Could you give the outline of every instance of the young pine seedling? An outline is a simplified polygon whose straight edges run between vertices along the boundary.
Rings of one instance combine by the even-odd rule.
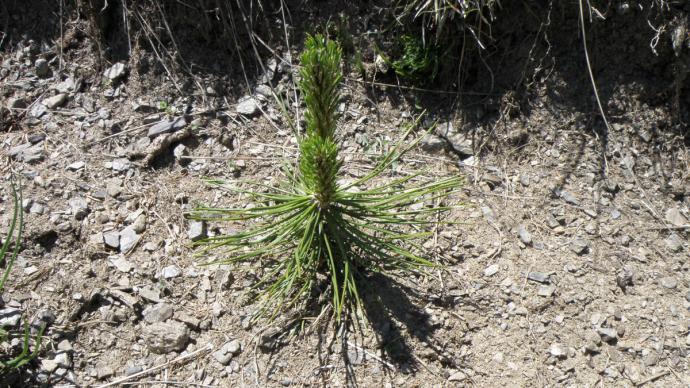
[[[223,180],[209,180],[211,184],[248,196],[253,202],[251,207],[225,208],[201,207],[187,214],[187,218],[217,222],[243,222],[246,229],[235,234],[214,236],[198,242],[200,249],[197,254],[203,257],[216,256],[207,260],[207,264],[237,264],[245,262],[259,263],[262,275],[254,286],[261,300],[258,315],[271,319],[290,309],[304,306],[317,289],[327,291],[337,322],[346,313],[353,312],[362,303],[359,290],[365,286],[363,280],[368,271],[413,271],[435,265],[421,255],[422,247],[414,242],[430,236],[430,231],[418,231],[436,223],[439,212],[447,211],[450,207],[429,207],[425,205],[442,200],[462,185],[459,177],[437,179],[425,184],[411,184],[423,174],[414,174],[376,185],[375,181],[420,140],[404,143],[412,128],[401,139],[368,174],[348,184],[340,183],[343,161],[339,157],[335,131],[338,117],[341,51],[338,44],[318,34],[307,38],[302,56],[299,86],[306,105],[306,133],[299,139],[299,158],[295,167],[284,171],[284,184],[278,187],[253,183],[254,190],[244,190]]]

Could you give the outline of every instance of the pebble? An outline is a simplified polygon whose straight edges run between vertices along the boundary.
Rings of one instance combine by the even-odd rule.
[[[526,245],[531,245],[532,243],[532,237],[530,233],[526,228],[524,225],[519,225],[517,230],[520,240]]]
[[[88,214],[90,210],[87,202],[84,198],[80,197],[75,197],[69,201],[70,208],[73,215],[75,219],[80,220],[84,219]]]
[[[85,162],[81,161],[77,161],[77,162],[72,163],[67,166],[67,170],[77,171],[83,169],[85,166]]]
[[[181,271],[178,267],[174,265],[170,265],[162,269],[161,274],[161,276],[165,279],[169,279],[173,278],[178,277],[181,275]]]
[[[579,238],[575,238],[569,245],[569,249],[578,255],[581,255],[586,253],[589,251],[589,247],[588,242],[583,239]]]
[[[136,244],[140,240],[140,236],[134,231],[134,229],[130,226],[123,229],[120,233],[120,250],[122,253],[126,253],[130,251]]]
[[[237,340],[233,340],[223,345],[219,350],[213,353],[213,357],[222,365],[228,365],[234,356],[238,354],[241,349],[241,343]]]
[[[27,105],[26,101],[22,98],[9,98],[6,103],[6,107],[11,110],[14,109],[26,109],[28,105]]]
[[[117,158],[112,161],[110,165],[110,168],[115,171],[122,172],[126,171],[130,169],[131,165],[130,161],[124,158]]]
[[[663,287],[669,289],[674,289],[677,287],[678,283],[677,279],[674,277],[664,277],[659,280],[659,284]]]
[[[236,112],[243,115],[250,117],[256,115],[259,111],[259,106],[257,101],[253,98],[249,96],[245,96],[239,101],[236,107]]]
[[[616,329],[614,328],[598,328],[597,331],[603,341],[608,342],[615,342],[618,338],[618,333]]]
[[[183,144],[178,144],[178,145],[174,147],[173,152],[174,157],[179,160],[188,155],[188,151],[187,147]]]
[[[620,218],[621,216],[621,214],[619,210],[614,208],[615,209],[611,210],[611,218],[612,220],[616,220]]]
[[[172,317],[174,312],[172,306],[165,303],[159,303],[152,306],[147,307],[142,313],[145,321],[151,323],[159,322],[163,322],[167,320]]]
[[[19,308],[7,307],[0,310],[0,327],[4,328],[7,327],[15,327],[18,325],[21,318],[22,312]]]
[[[432,153],[442,151],[445,147],[446,141],[439,137],[434,135],[428,135],[422,139],[420,146],[424,151]]]
[[[459,382],[464,381],[467,379],[467,375],[463,372],[462,371],[458,371],[452,374],[448,377],[448,381],[453,382]]]
[[[113,264],[117,270],[123,272],[123,273],[127,273],[133,268],[132,263],[125,258],[123,257],[117,256],[115,259],[111,260],[111,264]]]
[[[144,214],[139,214],[134,221],[131,226],[133,231],[138,234],[140,234],[144,232],[146,228],[146,215]]]
[[[555,288],[551,286],[543,285],[541,285],[538,290],[538,295],[544,297],[550,297],[554,294],[555,290]]]
[[[191,241],[197,241],[203,239],[207,237],[207,229],[205,221],[198,221],[194,220],[189,223],[188,236]]]
[[[142,331],[142,335],[146,344],[151,352],[160,354],[164,354],[176,351],[182,351],[186,346],[189,341],[189,330],[185,324],[174,321],[168,321],[166,322],[156,322],[150,325],[145,326]]]
[[[688,223],[686,219],[683,215],[678,208],[671,208],[666,211],[665,216],[667,222],[672,225],[677,227],[681,227],[687,225]]]
[[[550,346],[549,351],[549,353],[553,356],[557,358],[566,358],[567,356],[567,350],[562,344],[558,343],[554,343]]]
[[[65,103],[67,99],[67,94],[63,93],[61,93],[54,96],[47,98],[42,101],[42,103],[45,107],[49,109],[53,109],[59,107]]]
[[[567,203],[575,205],[579,205],[579,202],[573,194],[567,191],[561,191],[560,196]]]
[[[489,277],[494,275],[499,271],[499,267],[498,264],[495,264],[491,265],[484,270],[484,275],[485,277]]]
[[[155,290],[149,287],[142,287],[138,292],[139,296],[147,300],[157,303],[161,302],[160,296],[160,292],[159,290]]]
[[[50,72],[50,68],[49,68],[47,60],[43,59],[44,58],[40,58],[36,60],[34,64],[35,72],[37,76],[43,78],[48,76]]]
[[[120,78],[125,75],[127,69],[124,63],[118,62],[109,68],[103,73],[104,77],[108,78],[109,80],[114,81]]]
[[[682,250],[683,242],[683,240],[678,234],[674,233],[664,240],[664,241],[668,249],[672,251],[673,252],[678,252]]]
[[[113,230],[109,231],[103,232],[103,241],[106,248],[115,249],[113,250],[118,250],[120,246],[120,233]]]
[[[550,278],[549,280],[550,275],[546,273],[533,271],[529,272],[527,278],[530,280],[541,283],[550,283]]]
[[[147,135],[149,138],[153,138],[159,135],[174,132],[185,127],[187,123],[184,117],[178,117],[168,120],[164,120],[150,127]]]
[[[627,268],[624,268],[618,272],[616,276],[616,280],[617,284],[621,289],[625,291],[625,289],[629,286],[633,286],[633,273],[631,269]]]

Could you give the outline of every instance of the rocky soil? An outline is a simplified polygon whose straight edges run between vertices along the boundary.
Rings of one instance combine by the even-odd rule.
[[[372,288],[363,291],[371,301],[372,324],[361,332],[333,333],[315,326],[289,333],[249,321],[254,307],[246,291],[255,278],[242,268],[201,266],[189,243],[241,226],[188,222],[182,214],[200,203],[229,207],[246,203],[244,197],[208,188],[202,177],[273,182],[283,161],[295,159],[296,141],[272,96],[271,84],[280,95],[290,95],[297,70],[279,52],[265,63],[266,72],[251,80],[252,89],[240,98],[228,97],[217,80],[203,79],[182,94],[164,73],[144,77],[134,62],[109,63],[100,72],[87,47],[62,59],[55,43],[24,40],[0,53],[0,101],[2,164],[1,226],[4,238],[11,215],[10,178],[21,181],[26,225],[24,245],[0,304],[0,324],[16,328],[26,318],[34,331],[43,323],[48,325],[42,353],[23,373],[7,376],[5,385],[94,386],[123,381],[148,386],[285,386],[358,384],[362,386],[688,386],[690,379],[690,162],[687,127],[677,123],[671,95],[663,104],[649,104],[634,86],[611,88],[612,131],[600,131],[590,112],[576,109],[561,94],[566,76],[556,71],[536,87],[529,111],[514,113],[474,106],[462,113],[430,110],[425,123],[441,120],[438,129],[396,167],[398,174],[423,167],[428,177],[458,174],[467,177],[460,206],[424,245],[446,268],[410,278],[372,277]],[[353,73],[345,82],[340,124],[346,171],[353,176],[363,173],[398,137],[418,112],[405,89],[366,85]],[[297,59],[298,47],[289,51]]]

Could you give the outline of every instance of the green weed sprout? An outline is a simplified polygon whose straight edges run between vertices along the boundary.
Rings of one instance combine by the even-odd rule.
[[[429,81],[435,79],[438,72],[439,64],[439,55],[437,47],[429,43],[425,44],[421,39],[408,35],[401,36],[402,52],[398,60],[392,62],[392,67],[399,76],[415,81]]]
[[[422,173],[398,178],[377,186],[374,182],[421,139],[404,143],[412,128],[407,131],[403,137],[378,163],[369,173],[349,184],[340,183],[340,174],[343,164],[339,157],[335,133],[338,116],[341,50],[337,43],[319,35],[307,37],[301,60],[302,65],[300,87],[306,106],[306,133],[299,141],[299,157],[296,168],[285,170],[284,185],[277,187],[253,183],[257,190],[243,190],[224,180],[208,180],[213,185],[247,195],[255,201],[252,208],[227,208],[199,207],[186,215],[190,219],[220,222],[248,222],[247,229],[234,234],[210,237],[197,243],[200,247],[197,256],[206,257],[213,252],[219,258],[207,259],[207,264],[235,264],[257,260],[265,271],[254,286],[261,300],[257,315],[273,319],[280,313],[305,304],[322,285],[326,283],[336,321],[340,321],[343,314],[355,311],[361,304],[359,289],[367,271],[418,270],[435,265],[420,254],[422,248],[415,241],[429,236],[430,232],[417,229],[434,224],[439,212],[446,211],[450,207],[430,207],[424,205],[443,198],[461,186],[461,179],[457,177],[436,180],[422,185],[411,185],[413,181],[421,177]]]
[[[5,265],[5,269],[0,280],[0,293],[1,293],[8,279],[15,260],[18,254],[21,244],[24,225],[23,215],[21,207],[22,198],[21,193],[13,183],[12,187],[13,201],[14,206],[12,220],[9,228],[8,235],[0,249],[0,266]],[[35,338],[35,342],[34,350],[30,352],[29,340],[30,342],[29,326],[25,323],[23,335],[12,330],[8,330],[4,327],[0,328],[0,344],[6,344],[11,338],[22,337],[22,351],[16,356],[8,360],[0,359],[0,377],[10,370],[19,368],[34,359],[40,350],[43,331],[43,326]],[[11,242],[15,242],[12,252],[8,254]]]

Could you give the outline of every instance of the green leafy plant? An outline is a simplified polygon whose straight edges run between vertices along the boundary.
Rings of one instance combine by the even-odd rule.
[[[4,241],[0,253],[0,266],[5,264],[5,269],[0,280],[0,293],[1,293],[8,279],[15,260],[18,254],[21,244],[24,225],[23,215],[21,207],[22,198],[21,193],[13,183],[12,187],[13,203],[13,215],[9,228],[8,235]],[[7,346],[10,339],[19,337],[23,339],[21,352],[17,355],[10,359],[0,359],[0,376],[6,373],[10,370],[19,368],[34,359],[40,350],[43,331],[44,327],[41,328],[35,339],[34,351],[30,351],[30,339],[29,326],[25,323],[23,334],[10,329],[0,328],[0,346]],[[9,253],[9,248],[13,242],[14,246],[11,253]]]
[[[404,34],[401,38],[402,52],[399,58],[392,63],[392,67],[399,76],[415,81],[433,80],[437,76],[439,65],[439,55],[437,47],[429,43],[425,43],[419,38]]]
[[[413,125],[369,173],[349,183],[340,180],[343,163],[339,156],[335,133],[338,115],[341,51],[336,43],[320,35],[308,37],[301,59],[302,65],[300,87],[306,106],[306,134],[299,139],[299,158],[295,167],[285,169],[283,184],[277,186],[246,182],[255,189],[245,190],[222,180],[209,180],[212,185],[246,195],[253,200],[252,206],[231,208],[199,207],[186,215],[191,219],[212,221],[243,222],[249,224],[245,230],[231,235],[219,235],[198,242],[200,249],[197,253],[200,257],[216,256],[206,260],[210,264],[235,264],[252,261],[260,263],[263,273],[253,288],[258,290],[261,301],[257,316],[267,316],[270,320],[280,313],[305,304],[317,290],[327,290],[336,320],[340,321],[344,312],[353,312],[362,303],[359,292],[366,271],[415,271],[435,265],[423,256],[419,241],[432,233],[421,228],[435,224],[438,213],[448,210],[447,206],[432,206],[461,185],[461,178],[454,177],[413,185],[423,176],[421,172],[383,182],[390,167],[419,142],[420,138],[409,141]]]

